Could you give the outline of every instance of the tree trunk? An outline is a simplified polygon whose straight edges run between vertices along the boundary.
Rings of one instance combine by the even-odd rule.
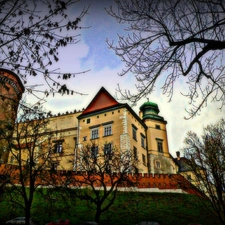
[[[25,213],[26,220],[25,221],[25,225],[29,225],[30,223],[30,210],[28,209],[26,209],[26,215]]]
[[[25,225],[30,225],[30,218],[31,214],[30,213],[31,209],[31,205],[29,201],[26,203],[25,210],[25,214],[26,220],[25,221]]]
[[[97,205],[95,216],[95,222],[99,223],[100,218],[101,214],[101,206],[99,206]]]

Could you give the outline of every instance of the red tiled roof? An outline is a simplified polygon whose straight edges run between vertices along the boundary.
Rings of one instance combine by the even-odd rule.
[[[103,87],[102,87],[90,103],[87,107],[82,113],[81,115],[87,114],[94,111],[100,110],[114,106],[121,104],[119,103],[118,103],[112,95]]]

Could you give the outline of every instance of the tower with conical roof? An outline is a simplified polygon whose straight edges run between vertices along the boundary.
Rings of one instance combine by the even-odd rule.
[[[163,117],[159,115],[160,110],[157,104],[149,101],[146,101],[140,108],[140,113],[139,115],[143,122],[146,124],[147,128],[146,132],[147,144],[148,163],[149,173],[174,173],[175,166],[173,166],[173,162],[169,151],[167,133],[166,124],[167,126],[167,121],[165,121]]]

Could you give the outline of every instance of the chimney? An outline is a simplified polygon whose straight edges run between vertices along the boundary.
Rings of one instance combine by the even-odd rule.
[[[180,160],[180,151],[178,151],[176,152],[177,160]]]

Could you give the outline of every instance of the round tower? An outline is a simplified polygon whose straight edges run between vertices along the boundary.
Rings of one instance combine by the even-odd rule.
[[[149,162],[149,173],[174,173],[174,164],[170,155],[169,150],[167,134],[166,125],[167,125],[167,121],[165,121],[163,117],[159,115],[160,110],[157,104],[149,101],[143,104],[140,108],[140,116],[144,123],[146,124],[147,128],[146,134],[147,140],[148,164]]]
[[[17,115],[18,105],[24,91],[24,87],[21,81],[17,75],[11,71],[6,69],[0,68],[0,125],[1,131],[4,131],[4,134],[1,134],[0,139],[0,162],[7,162],[7,159],[8,155],[6,150],[7,148],[6,140],[5,139],[5,135],[7,135],[7,140],[11,136],[13,131],[12,129]]]

